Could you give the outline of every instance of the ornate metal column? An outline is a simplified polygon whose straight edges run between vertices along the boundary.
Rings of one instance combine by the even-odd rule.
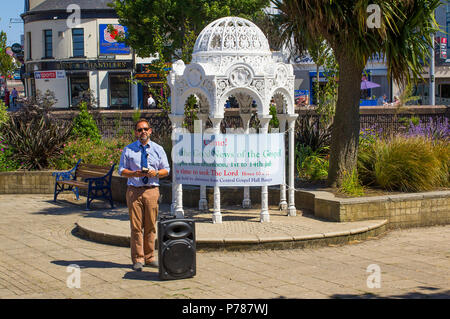
[[[251,116],[252,116],[251,111],[251,106],[253,102],[253,98],[247,94],[243,93],[236,93],[235,96],[239,104],[240,108],[240,114],[243,124],[244,133],[249,135],[249,128]],[[251,208],[250,189],[249,187],[244,187],[244,196],[242,204],[242,208]]]
[[[180,217],[184,217],[183,202],[183,195],[182,184],[178,184],[176,181],[174,167],[174,163],[172,163],[172,197],[171,214]],[[184,119],[184,115],[179,115],[169,114],[169,118],[172,124],[172,145],[174,145],[176,141],[176,133],[175,135],[176,130],[181,128]]]
[[[289,131],[289,192],[288,215],[291,216],[296,216],[297,211],[295,205],[295,181],[294,177],[295,171],[295,125],[298,114],[289,114],[287,118]]]
[[[221,200],[220,195],[220,187],[218,186],[214,186],[214,205],[212,218],[212,222],[215,223],[222,223],[222,219],[220,201]],[[220,126],[222,119],[223,121],[223,116],[221,117],[210,117],[211,122],[212,120],[213,128],[213,133],[216,134],[220,134]]]
[[[286,181],[284,184],[280,185],[280,198],[279,209],[282,210],[287,210],[288,206],[288,205],[286,197]],[[277,114],[277,116],[279,120],[279,124],[280,132],[283,133],[286,129],[287,114]],[[286,177],[286,173],[285,171],[285,175]]]
[[[268,210],[268,186],[262,186],[261,189],[261,203],[260,222],[269,222],[270,220],[270,216]],[[258,115],[258,117],[260,121],[261,126],[259,134],[268,134],[268,129],[269,123],[273,116],[269,115]]]
[[[202,185],[200,187],[200,191],[199,210],[202,211],[207,211],[208,209],[208,203],[206,193],[206,186]],[[198,114],[199,120],[201,120],[201,127],[198,129],[202,131],[200,132],[194,132],[197,133],[202,133],[205,131],[207,119],[208,119],[208,114],[204,114],[200,113],[202,114]]]

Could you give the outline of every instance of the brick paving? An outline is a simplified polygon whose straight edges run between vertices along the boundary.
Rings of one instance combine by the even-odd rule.
[[[331,247],[277,250],[241,251],[237,252],[213,251],[197,252],[197,274],[194,278],[172,281],[160,281],[156,269],[146,268],[140,273],[131,270],[129,248],[102,244],[82,239],[74,235],[75,222],[87,214],[79,206],[66,203],[53,203],[50,195],[0,195],[0,298],[194,298],[361,298],[450,298],[450,225],[390,231],[383,236],[349,244]],[[370,275],[366,268],[375,263],[381,271],[380,288],[369,288],[367,282]],[[80,267],[80,288],[68,288],[67,281],[71,274],[69,266],[75,264]]]

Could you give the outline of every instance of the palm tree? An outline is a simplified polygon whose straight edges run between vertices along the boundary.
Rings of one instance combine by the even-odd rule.
[[[336,111],[332,136],[328,181],[331,186],[340,187],[344,174],[351,173],[356,166],[360,125],[359,118],[359,107],[360,85],[363,70],[369,58],[378,52],[385,56],[388,67],[388,74],[401,86],[418,80],[428,59],[430,48],[432,42],[431,35],[439,29],[434,17],[434,11],[440,4],[440,0],[272,0],[279,11],[282,22],[281,35],[284,40],[300,53],[307,49],[317,38],[324,38],[332,48],[339,66],[340,75]],[[380,24],[373,28],[368,22],[374,13],[367,8],[370,4],[377,5],[380,10]]]

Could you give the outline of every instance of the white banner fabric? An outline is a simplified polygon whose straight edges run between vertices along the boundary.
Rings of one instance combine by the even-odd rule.
[[[174,164],[173,171],[177,183],[194,185],[215,186],[260,186],[279,185],[285,183],[285,145],[283,133],[260,134],[197,134],[184,133],[176,135],[176,141],[172,150],[172,159]]]

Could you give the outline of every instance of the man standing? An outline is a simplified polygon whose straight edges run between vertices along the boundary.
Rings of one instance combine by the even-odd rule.
[[[147,120],[141,119],[135,124],[135,134],[137,141],[125,147],[122,153],[119,166],[119,175],[123,176],[128,178],[126,197],[130,220],[131,234],[131,257],[134,270],[141,271],[144,265],[157,268],[158,266],[155,256],[156,222],[158,211],[159,187],[159,178],[165,177],[169,175],[170,168],[165,151],[161,146],[151,141],[150,138],[152,131]]]
[[[16,101],[18,96],[18,92],[14,87],[11,93],[12,105],[12,107],[16,107]]]
[[[155,108],[156,108],[156,103],[154,99],[153,98],[152,94],[150,93],[147,101],[148,103],[148,108],[152,109]]]
[[[150,93],[149,93],[147,101],[147,105],[149,109],[154,109],[156,108],[156,104],[155,99],[154,99],[152,94]]]

